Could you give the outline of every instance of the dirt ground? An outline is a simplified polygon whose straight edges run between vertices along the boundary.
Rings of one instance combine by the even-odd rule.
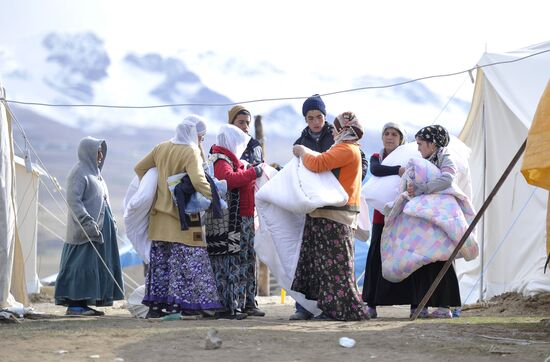
[[[105,308],[106,315],[99,317],[66,317],[64,308],[55,306],[45,298],[37,298],[32,307],[43,315],[28,316],[18,323],[0,323],[1,361],[268,361],[363,361],[367,360],[388,361],[550,361],[550,293],[524,299],[516,294],[504,294],[485,303],[465,307],[460,318],[449,320],[426,319],[412,322],[408,318],[408,306],[379,307],[379,318],[362,322],[310,321],[288,321],[288,317],[293,311],[293,301],[288,297],[282,305],[279,297],[259,297],[260,307],[268,312],[266,317],[250,317],[244,320],[202,320],[190,319],[171,321],[134,319],[122,303],[112,308]],[[205,339],[209,328],[215,328],[223,342],[220,349],[205,350]],[[343,348],[338,344],[341,337],[353,338],[357,344],[351,348]]]

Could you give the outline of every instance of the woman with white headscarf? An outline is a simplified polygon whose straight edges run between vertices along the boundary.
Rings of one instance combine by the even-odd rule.
[[[240,158],[251,137],[235,126],[227,124],[222,126],[217,137],[217,143],[212,146],[210,159],[214,166],[214,176],[218,179],[227,181],[228,196],[227,197],[228,209],[224,210],[224,216],[222,220],[212,218],[210,213],[207,213],[207,238],[208,250],[216,280],[220,299],[225,309],[218,317],[242,319],[247,317],[246,306],[254,306],[256,283],[255,268],[251,268],[251,264],[255,265],[254,240],[254,187],[256,178],[261,176],[263,170],[259,165],[246,169]]]
[[[150,213],[148,235],[152,242],[149,268],[146,278],[146,288],[143,304],[149,306],[148,318],[159,318],[167,312],[180,312],[184,314],[196,314],[200,312],[210,315],[207,311],[221,308],[206,248],[204,227],[198,214],[192,214],[187,221],[189,229],[182,231],[177,207],[172,198],[167,181],[167,177],[183,172],[187,173],[194,188],[208,199],[212,198],[211,188],[204,174],[198,142],[196,123],[193,119],[185,119],[177,126],[175,137],[159,144],[135,166],[135,173],[141,178],[150,168],[157,167],[158,175],[156,197]]]
[[[379,210],[374,209],[372,224],[372,231],[365,269],[364,286],[363,285],[362,297],[368,306],[367,312],[371,318],[377,318],[377,311],[376,307],[380,305],[396,305],[411,304],[413,292],[413,285],[410,277],[398,283],[390,282],[383,278],[382,273],[382,265],[380,247],[382,232],[384,228],[385,220],[384,216]],[[405,167],[399,165],[393,166],[383,165],[382,161],[398,147],[406,143],[406,137],[404,128],[400,124],[393,122],[389,122],[383,126],[381,139],[383,146],[379,152],[372,155],[370,159],[370,170],[372,175],[379,177],[384,177],[393,175],[397,175],[401,176],[405,171]],[[425,309],[423,316],[428,312]]]

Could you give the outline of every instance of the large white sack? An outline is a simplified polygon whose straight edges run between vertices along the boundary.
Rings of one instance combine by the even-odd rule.
[[[291,290],[293,280],[299,256],[306,214],[318,208],[329,205],[342,206],[346,204],[348,199],[347,194],[334,175],[330,172],[314,173],[306,169],[298,158],[293,157],[289,163],[256,193],[256,207],[260,220],[260,227],[255,237],[255,249],[258,256],[268,267],[281,287],[286,289],[287,293],[313,314],[320,314],[316,301],[307,300],[303,294]]]
[[[396,199],[399,194],[399,190],[401,177],[396,175],[381,177],[371,176],[362,188],[361,193],[361,197],[364,198],[368,205],[383,213],[384,207],[387,203],[392,202]],[[404,145],[399,146],[382,161],[382,165],[391,166],[405,166],[411,158],[421,158],[416,142],[411,142]]]
[[[360,212],[358,216],[357,228],[355,232],[355,239],[366,242],[370,239],[371,229],[371,225],[369,209],[369,205],[367,204],[365,199],[361,197],[360,200]]]
[[[156,168],[150,168],[142,178],[141,183],[136,175],[128,188],[127,192],[123,201],[124,212],[123,216],[127,237],[131,242],[139,256],[147,263],[149,263],[149,259],[151,244],[151,240],[148,239],[149,213],[155,197],[157,186],[158,173]]]
[[[395,201],[399,194],[400,180],[400,176],[396,175],[381,177],[372,176],[362,188],[361,197],[364,198],[368,205],[384,214],[384,207],[387,203]],[[466,194],[470,199],[472,194],[471,178],[468,160],[471,152],[470,148],[455,136],[451,135],[449,144],[447,149],[455,165],[457,171],[455,179],[455,183],[465,195]],[[393,166],[399,165],[401,166],[406,165],[411,158],[421,158],[416,142],[411,142],[404,145],[400,146],[389,155],[382,161],[382,165]]]
[[[329,171],[320,173],[316,173],[309,170],[304,166],[300,159],[293,157],[265,186],[260,189],[256,195],[256,199],[260,199],[277,205],[288,211],[296,213],[306,214],[320,207],[331,205],[336,206],[342,206],[346,205],[348,198],[347,194],[334,175]]]

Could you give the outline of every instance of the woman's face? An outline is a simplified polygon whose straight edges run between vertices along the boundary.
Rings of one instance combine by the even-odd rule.
[[[418,151],[421,153],[422,157],[426,159],[430,157],[436,150],[436,146],[433,142],[429,142],[418,137],[417,136],[416,140],[418,147]]]
[[[97,159],[97,163],[98,167],[100,165],[102,161],[104,156],[101,147],[98,151]]]
[[[382,136],[383,146],[385,151],[389,154],[399,146],[401,141],[401,135],[399,131],[394,128],[387,128],[384,132]]]
[[[239,128],[244,132],[248,134],[251,120],[249,115],[241,114],[239,114],[235,119],[233,123],[233,125],[237,126]]]
[[[198,135],[198,143],[200,144],[204,141],[205,137],[205,135]]]

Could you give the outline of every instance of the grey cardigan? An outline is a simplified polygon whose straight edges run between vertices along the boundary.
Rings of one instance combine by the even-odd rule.
[[[456,167],[450,156],[447,148],[439,148],[427,159],[436,165],[441,171],[441,176],[426,183],[414,183],[414,192],[415,196],[422,194],[430,194],[442,191],[452,186],[456,173]]]
[[[66,243],[79,245],[88,242],[88,236],[91,241],[103,243],[103,239],[101,233],[105,208],[108,203],[108,191],[105,183],[101,175],[101,170],[103,166],[107,151],[106,141],[90,137],[86,137],[81,140],[78,147],[78,161],[72,168],[68,175],[67,186],[67,200],[69,208],[67,220],[67,226]],[[97,158],[100,147],[103,154],[103,159],[98,166]]]

